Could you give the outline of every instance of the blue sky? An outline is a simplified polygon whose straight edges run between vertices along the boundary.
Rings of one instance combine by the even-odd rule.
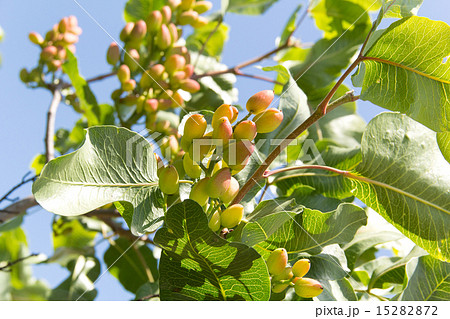
[[[0,107],[1,115],[0,144],[2,148],[0,163],[3,168],[0,174],[0,196],[18,182],[29,169],[29,165],[33,157],[44,150],[43,142],[46,112],[50,101],[50,95],[47,91],[27,89],[20,81],[18,75],[21,68],[35,66],[39,53],[38,48],[29,42],[28,34],[31,30],[43,34],[64,16],[76,15],[83,30],[77,50],[81,74],[87,78],[110,71],[105,59],[105,52],[112,39],[72,0],[51,0],[29,1],[0,1],[0,23],[6,34],[0,46],[2,64],[0,68]],[[271,50],[287,19],[292,11],[297,5],[307,1],[281,0],[264,15],[253,17],[229,14],[224,21],[231,25],[230,40],[225,47],[223,58],[224,63],[231,66]],[[76,1],[111,35],[116,38],[124,24],[122,12],[126,1],[86,0]],[[24,221],[31,251],[52,255],[52,249],[50,229],[52,214],[35,207]],[[99,291],[98,300],[124,300],[133,298],[132,294],[125,292],[112,276],[106,273],[97,284]],[[450,1],[444,0],[425,0],[419,15],[450,23]],[[272,87],[269,83],[239,77],[237,84],[240,98],[237,104],[242,104],[255,92]],[[51,286],[55,286],[67,275],[66,271],[57,265],[34,266],[36,277],[45,278]],[[91,85],[100,103],[110,103],[109,93],[119,85],[114,77]],[[78,117],[69,107],[62,105],[59,109],[57,117],[57,128],[71,128]],[[295,35],[305,42],[315,41],[320,35],[311,19],[307,19]],[[370,103],[361,102],[358,105],[361,114],[367,121],[382,110]],[[26,196],[32,193],[29,185],[20,189],[14,196]],[[213,0],[213,10],[219,10],[220,0]],[[108,246],[104,244],[99,246],[99,257]],[[248,73],[258,73],[257,69],[247,68]],[[273,65],[270,61],[263,65]]]

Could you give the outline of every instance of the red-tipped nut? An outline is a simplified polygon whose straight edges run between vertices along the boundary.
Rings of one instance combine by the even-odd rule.
[[[251,141],[255,138],[257,134],[257,130],[256,125],[253,121],[249,120],[247,120],[240,123],[235,127],[234,132],[234,138],[238,140],[247,140]]]
[[[321,294],[323,290],[323,288],[321,284],[317,281],[313,279],[307,278],[298,278],[295,282],[294,288],[297,295],[303,298],[310,298],[315,297]]]
[[[167,50],[165,49],[169,48],[172,43],[172,38],[169,30],[167,26],[168,25],[162,24],[161,27],[160,31],[157,37],[156,42],[157,46],[162,50]]]
[[[162,14],[160,11],[154,10],[156,11],[152,11],[149,15],[146,22],[147,23],[147,27],[150,33],[151,32],[156,33],[161,28],[163,17],[162,18]]]
[[[181,70],[185,67],[186,61],[184,57],[180,55],[176,54],[175,54],[168,57],[164,64],[166,70],[169,75],[175,74],[173,73],[177,71]]]
[[[267,109],[272,102],[274,98],[274,92],[271,90],[265,90],[257,93],[250,97],[246,105],[248,112],[255,114],[259,113]]]
[[[127,81],[122,83],[122,89],[127,92],[133,91],[135,88],[136,87],[136,83],[134,79],[131,79]]]
[[[190,93],[195,93],[199,91],[200,89],[200,84],[195,80],[191,79],[187,79],[180,84],[181,89]]]
[[[283,248],[277,248],[270,254],[267,260],[267,266],[270,274],[275,275],[279,275],[283,272],[286,267],[288,259],[288,256],[287,251]]]
[[[259,133],[268,133],[273,131],[278,128],[278,126],[282,123],[283,119],[283,113],[279,110],[274,108],[270,108],[258,114],[253,119],[256,125],[257,131]]]
[[[231,184],[231,173],[229,168],[223,168],[213,175],[209,181],[208,193],[211,198],[218,198],[226,193],[229,188],[230,188]]]
[[[116,65],[120,58],[120,50],[118,45],[114,42],[112,42],[109,47],[107,51],[107,62],[112,65]]]
[[[172,15],[172,11],[170,7],[168,6],[163,6],[161,9],[162,16],[163,20],[163,23],[168,24],[170,22]]]
[[[129,51],[125,53],[124,59],[124,63],[130,68],[131,72],[137,71],[140,66],[139,61],[140,63],[140,56],[137,50],[133,49],[130,49]]]
[[[148,113],[153,113],[157,111],[158,109],[158,101],[155,99],[147,99],[145,102],[144,106],[144,110]]]
[[[227,144],[232,137],[233,132],[231,124],[228,118],[226,117],[221,117],[217,122],[215,127],[213,131],[213,139],[220,139],[222,140],[224,145]]]
[[[130,34],[130,40],[133,41],[139,42],[143,40],[145,37],[147,33],[147,27],[146,23],[142,20],[140,20],[136,22]]]
[[[50,61],[57,55],[58,51],[56,47],[54,46],[48,46],[44,48],[41,53],[41,59],[44,61]]]
[[[124,42],[126,42],[129,38],[132,31],[134,27],[134,23],[132,22],[128,22],[121,31],[120,36],[120,40]]]

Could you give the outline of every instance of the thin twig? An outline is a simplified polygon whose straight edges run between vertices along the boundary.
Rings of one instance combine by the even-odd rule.
[[[14,202],[18,200],[12,200],[8,198],[13,192],[22,186],[30,182],[35,180],[37,176],[35,174],[33,177],[26,179],[26,177],[31,173],[29,172],[23,176],[22,181],[13,187],[0,199],[0,203],[5,200],[9,200]]]
[[[104,74],[103,74],[90,78],[86,80],[87,83],[91,83],[103,80],[112,76],[116,75],[116,73],[118,72],[114,71]],[[65,89],[73,86],[69,83],[63,83],[61,86],[62,89]]]
[[[9,271],[11,270],[7,268],[9,268],[32,257],[35,257],[39,255],[39,254],[34,253],[28,256],[24,257],[23,257],[13,261],[8,262],[5,266],[0,267],[0,271]]]
[[[217,31],[220,26],[223,22],[223,18],[220,18],[217,23],[214,29],[212,30],[203,44],[197,55],[196,61],[194,63],[194,69],[197,64],[199,60],[199,58],[203,53],[206,48],[206,46],[209,41],[212,37]]]
[[[266,184],[261,195],[259,199],[258,204],[261,203],[267,191],[270,184],[267,181]]]
[[[57,110],[62,98],[61,92],[61,88],[57,85],[52,91],[53,96],[47,115],[46,133],[45,137],[46,157],[46,162],[48,162],[54,158],[55,156],[54,139],[56,114]]]
[[[255,75],[248,74],[244,73],[238,69],[237,71],[236,69],[234,74],[239,76],[246,77],[254,79],[256,79],[279,85],[283,85],[283,83],[277,81],[266,77]]]

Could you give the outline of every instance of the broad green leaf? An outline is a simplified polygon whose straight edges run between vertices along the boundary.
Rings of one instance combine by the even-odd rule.
[[[322,293],[318,296],[313,298],[322,301],[358,301],[353,287],[347,278],[342,278],[337,280],[331,281],[320,281],[324,289]]]
[[[279,45],[283,45],[288,39],[291,34],[295,31],[298,17],[298,15],[302,7],[302,3],[296,7],[292,13],[283,29],[279,42]]]
[[[288,253],[297,253],[306,252],[312,254],[318,254],[325,246],[333,244],[344,244],[352,240],[357,230],[367,222],[366,212],[359,207],[352,204],[345,203],[340,205],[335,211],[327,213],[323,213],[317,210],[305,209],[287,222],[265,241],[255,246],[258,251],[267,255],[272,250],[282,247],[286,249]]]
[[[140,242],[134,243],[126,238],[119,238],[113,241],[104,255],[104,260],[109,272],[118,279],[124,288],[131,292],[136,293],[141,286],[145,284],[158,279],[158,275],[157,262],[153,255],[153,251],[144,244]]]
[[[282,194],[288,196],[292,196],[293,192],[300,186],[306,185],[314,188],[319,193],[327,197],[332,197],[340,199],[344,199],[355,195],[352,192],[354,188],[351,183],[342,176],[327,171],[316,169],[301,169],[277,174],[274,182]],[[318,158],[307,164],[320,164],[346,170],[356,167],[361,160],[361,153],[359,148],[349,149],[331,146],[329,146],[325,151],[321,152]]]
[[[85,142],[81,148],[73,153],[56,158],[47,164],[39,177],[33,185],[33,193],[40,205],[49,211],[63,216],[74,216],[84,214],[103,205],[118,201],[126,201],[133,205],[134,211],[130,228],[134,234],[138,234],[154,230],[160,226],[164,203],[162,194],[159,189],[156,171],[156,162],[150,143],[141,136],[127,129],[108,126],[88,128]]]
[[[300,185],[294,189],[289,197],[295,199],[297,203],[301,203],[301,205],[310,209],[317,210],[324,212],[330,212],[336,210],[337,208],[344,201],[334,198],[330,197],[326,197],[317,192],[313,187],[304,185]]]
[[[250,15],[258,15],[263,14],[267,10],[275,3],[279,0],[228,0],[227,12]]]
[[[449,163],[450,163],[450,132],[439,132],[441,133],[437,133],[437,141],[442,154]]]
[[[151,11],[155,10],[159,10],[160,8],[166,4],[166,1],[160,0],[128,0],[125,6],[124,14],[124,18],[126,22],[134,22],[141,19],[145,21]]]
[[[63,281],[60,285],[53,289],[51,294],[48,300],[55,301],[93,301],[97,295],[97,291],[93,284],[100,274],[100,263],[95,257],[88,257],[80,255],[77,259],[71,261],[67,267],[70,273],[67,279]]]
[[[167,213],[164,227],[157,231],[154,239],[155,243],[163,249],[160,264],[160,292],[162,300],[268,300],[270,296],[270,283],[268,271],[264,261],[254,249],[240,243],[230,243],[218,236],[209,229],[207,217],[200,206],[195,201],[187,200],[170,208]]]
[[[225,43],[228,40],[229,28],[226,24],[222,23],[217,27],[218,21],[211,21],[205,26],[200,28],[196,28],[194,32],[186,39],[186,46],[189,50],[194,51],[200,51],[204,47],[202,54],[206,56],[214,57],[215,59],[219,60]],[[204,45],[206,42],[206,46]]]
[[[359,48],[360,44],[364,41],[367,31],[365,27],[359,26],[353,31],[344,33],[341,36],[329,39],[319,39],[308,52],[307,58],[303,60],[302,53],[299,57],[300,63],[293,61],[290,70],[298,85],[308,97],[310,101],[322,100],[332,87],[337,78],[342,75],[342,71],[346,69]]]
[[[30,165],[30,168],[33,169],[36,175],[40,175],[41,172],[43,168],[46,163],[46,156],[43,154],[37,154],[33,159]]]
[[[408,279],[408,283],[400,299],[406,301],[446,301],[450,300],[450,264],[436,259],[430,256],[424,256],[412,260],[406,265],[406,270]]]
[[[159,295],[159,284],[157,283],[153,283],[147,282],[138,289],[136,293],[136,297],[135,300],[141,300],[142,298],[146,298],[145,300],[151,301],[160,300],[158,296],[157,296],[153,298],[147,298],[150,296],[154,295]]]
[[[97,231],[92,231],[85,228],[82,224],[80,220],[76,218],[72,218],[60,217],[55,220],[52,227],[53,243],[54,249],[65,248],[65,247],[83,250],[85,248],[93,244],[94,239],[97,235]]]
[[[338,36],[346,32],[361,28],[367,32],[371,24],[370,18],[365,8],[356,3],[358,1],[336,0],[321,0],[315,7],[311,9],[311,13],[315,21],[318,28],[324,32],[324,36],[327,40]],[[375,7],[376,2],[372,1]]]
[[[354,191],[354,195],[385,218],[405,235],[436,258],[443,260],[450,260],[449,242],[450,216],[450,165],[443,157],[437,145],[435,133],[404,115],[396,113],[382,113],[373,119],[369,124],[362,140],[362,162],[356,169],[358,175],[352,175]]]
[[[3,232],[9,231],[17,228],[21,226],[23,221],[24,214],[21,214],[16,217],[9,219],[0,223],[0,233]]]
[[[298,205],[294,199],[273,199],[261,202],[250,215],[245,218],[249,221],[243,228],[241,232],[241,242],[249,246],[253,246],[266,240],[286,222],[293,218],[297,213],[303,209],[302,205]]]
[[[423,2],[423,0],[384,0],[383,7],[384,17],[389,18],[403,18],[412,16],[417,14],[419,9]]]
[[[74,55],[70,50],[66,50],[67,56],[67,61],[62,65],[63,70],[69,77],[74,88],[78,98],[80,102],[80,107],[86,117],[88,121],[89,126],[92,126],[102,124],[100,121],[101,113],[100,108],[97,102],[96,98],[85,79],[80,75],[78,68],[78,63],[77,59]]]
[[[363,253],[377,245],[388,242],[396,240],[403,238],[403,236],[397,232],[385,231],[378,232],[366,232],[356,235],[353,240],[344,246],[343,247],[347,260],[348,265],[351,270],[356,266],[358,266],[358,259]]]
[[[435,21],[420,17],[410,17],[393,23],[373,44],[364,54],[363,61],[357,74],[353,76],[353,82],[355,86],[362,86],[361,99],[370,101],[377,105],[394,111],[398,111],[407,115],[437,132],[450,130],[450,120],[447,115],[450,111],[450,102],[448,98],[450,91],[450,65],[443,60],[450,54],[450,44],[447,40],[450,36],[450,27],[443,22]]]
[[[238,90],[233,86],[236,82],[236,75],[227,73],[219,76],[210,77],[208,76],[197,79],[201,87],[199,91],[192,95],[192,98],[186,104],[184,111],[188,112],[198,110],[214,110],[222,104],[232,104],[237,101]],[[215,58],[202,55],[200,56],[195,52],[190,52],[192,61],[196,62],[195,67],[195,74],[201,74],[212,71],[217,71],[226,70],[227,66],[218,62]]]

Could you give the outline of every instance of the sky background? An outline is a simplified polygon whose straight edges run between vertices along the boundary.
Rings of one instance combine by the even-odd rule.
[[[21,68],[25,67],[30,68],[35,66],[38,60],[39,48],[28,41],[28,32],[35,31],[44,34],[64,16],[76,15],[83,30],[76,52],[79,63],[80,73],[86,78],[109,72],[110,68],[105,58],[107,48],[112,40],[73,0],[8,1],[0,0],[0,26],[4,29],[5,35],[0,45],[1,64],[0,69],[0,143],[1,147],[0,164],[3,168],[0,173],[0,197],[21,180],[22,176],[29,171],[29,165],[34,156],[44,151],[45,119],[51,97],[49,91],[28,89],[20,80],[18,75]],[[222,62],[231,66],[260,55],[274,48],[276,38],[281,32],[287,19],[298,4],[304,4],[308,1],[280,0],[262,16],[250,16],[227,14],[224,21],[231,26],[229,40],[225,46]],[[78,0],[77,2],[115,39],[124,25],[123,14],[125,0]],[[51,222],[53,215],[35,206],[25,218],[24,227],[27,234],[31,252],[43,253],[49,256],[53,253],[51,234]],[[124,300],[133,299],[134,295],[124,290],[115,278],[107,273],[95,284],[99,292],[97,300]],[[425,0],[418,15],[450,23],[450,0]],[[34,266],[35,277],[45,279],[53,288],[69,275],[67,271],[59,265],[46,264]],[[260,90],[273,88],[270,83],[239,77],[236,86],[239,91],[239,100],[236,104],[244,104],[249,97]],[[91,85],[99,103],[111,103],[110,94],[118,85],[118,80],[114,77]],[[312,18],[307,18],[295,35],[304,42],[315,42],[322,33],[316,29]],[[79,116],[69,107],[61,104],[57,116],[56,128],[72,128]],[[382,109],[368,102],[358,102],[359,112],[367,122]],[[23,187],[12,196],[23,197],[31,194],[31,184]],[[108,246],[106,242],[96,247],[100,261]],[[246,73],[262,74],[257,68],[251,67],[244,69]],[[213,0],[213,11],[220,9],[220,0]],[[274,65],[274,61],[268,61],[260,65]]]

